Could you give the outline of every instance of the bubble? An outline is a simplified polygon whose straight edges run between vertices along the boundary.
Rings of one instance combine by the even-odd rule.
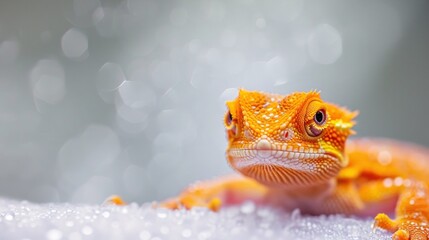
[[[182,235],[184,238],[188,238],[192,236],[192,231],[189,229],[185,229],[182,231]]]
[[[335,28],[330,25],[326,24],[319,24],[315,29],[308,39],[308,52],[312,60],[320,64],[332,64],[338,60],[342,53],[342,39],[340,34]]]
[[[177,9],[173,9],[170,14],[170,20],[173,25],[181,26],[187,23],[188,13],[186,9],[182,8],[175,8]]]
[[[161,210],[160,208],[157,212],[157,217],[161,219],[163,219],[167,218],[168,214],[169,211],[166,209],[161,208]]]
[[[68,240],[82,240],[82,238],[79,232],[73,232],[68,235]]]
[[[170,228],[166,227],[167,226],[162,226],[160,229],[161,234],[162,234],[166,235],[170,233]]]
[[[110,212],[108,211],[104,211],[102,214],[103,217],[105,218],[109,218],[110,214]]]
[[[147,122],[149,113],[143,109],[139,108],[133,108],[128,106],[124,104],[119,104],[116,108],[117,113],[119,117],[128,122],[133,123],[140,123]]]
[[[71,28],[67,32],[66,31],[62,37],[61,42],[62,49],[65,56],[69,58],[75,59],[79,58],[86,57],[88,48],[88,40],[86,35],[77,29],[75,28]]]
[[[116,91],[126,80],[125,74],[122,69],[118,64],[114,63],[107,62],[99,69],[96,81],[97,90],[99,95],[105,102],[110,103],[114,102],[116,95]]]
[[[18,56],[20,51],[20,47],[17,41],[10,41],[5,41],[1,42],[0,47],[0,64],[5,63],[14,63]]]
[[[107,62],[99,69],[97,81],[97,88],[101,91],[112,91],[117,89],[124,83],[126,79],[124,73],[122,69],[119,65],[115,63]]]
[[[97,24],[101,22],[105,16],[104,11],[105,10],[101,7],[97,7],[94,11],[92,15],[92,20],[94,24]]]
[[[176,89],[170,88],[161,96],[158,102],[158,106],[165,109],[169,109],[177,107],[179,104],[180,106],[181,97],[177,91]]]
[[[144,230],[142,231],[141,231],[139,235],[140,239],[141,240],[148,240],[152,237],[151,236],[150,232],[149,232],[145,230]]]
[[[54,76],[45,75],[40,77],[40,78],[35,85],[33,89],[33,93],[36,98],[42,100],[47,103],[54,104],[58,103],[59,102],[64,98],[65,92],[65,84],[64,80],[55,76]]]
[[[115,120],[116,120],[116,123],[120,130],[127,134],[131,136],[140,134],[145,130],[146,130],[149,124],[149,120],[148,115],[149,114],[143,113],[137,109],[128,108],[127,106],[123,105],[122,105],[116,109],[117,113]]]
[[[148,84],[142,81],[124,81],[122,85],[118,89],[120,97],[125,105],[132,108],[140,108],[152,106],[156,103],[156,96],[154,92]]]
[[[92,234],[93,233],[93,229],[89,226],[84,226],[82,229],[82,234],[87,235],[87,236]]]
[[[9,213],[8,212],[5,216],[4,214],[4,218],[6,221],[10,221],[14,220],[14,215]]]
[[[53,229],[49,230],[46,234],[46,238],[49,240],[58,240],[62,239],[63,235],[63,234],[60,230],[56,229]]]
[[[180,209],[175,212],[164,208],[155,208],[149,203],[139,206],[134,203],[122,207],[115,206],[64,203],[58,204],[38,204],[8,200],[0,198],[0,220],[1,226],[0,239],[19,239],[23,240],[38,239],[57,240],[62,239],[73,240],[96,239],[138,239],[142,240],[191,239],[223,239],[227,240],[244,239],[254,240],[265,239],[316,239],[324,240],[339,239],[391,239],[391,234],[385,231],[370,231],[373,220],[339,215],[324,216],[310,216],[302,215],[296,210],[290,213],[268,206],[258,206],[254,209],[245,213],[241,212],[244,205],[224,208],[216,214],[205,208],[200,208],[189,210]],[[96,193],[99,189],[93,186],[92,191]],[[14,217],[6,221],[9,215]],[[411,204],[417,204],[416,200]],[[426,227],[424,222],[421,226]]]
[[[115,15],[115,11],[114,9],[106,8],[101,9],[103,10],[102,18],[94,22],[97,33],[102,37],[106,37],[106,38],[114,36],[116,33],[118,21],[118,17]],[[91,17],[94,18],[94,16]]]
[[[242,213],[246,214],[250,214],[254,212],[256,208],[255,204],[252,202],[248,201],[241,205],[240,209]]]
[[[51,60],[43,59],[44,60],[39,60],[32,70],[30,74],[30,81],[33,88],[33,94],[36,99],[44,101],[46,103],[53,104],[57,104],[64,98],[65,94],[65,80],[64,71],[61,65],[55,60]]]

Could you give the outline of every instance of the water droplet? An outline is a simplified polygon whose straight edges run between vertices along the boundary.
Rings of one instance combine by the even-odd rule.
[[[47,103],[54,104],[58,103],[60,101],[64,98],[65,92],[65,84],[64,79],[58,78],[55,76],[43,75],[45,76],[41,76],[35,85],[33,89],[33,93],[36,98],[42,100]]]
[[[253,202],[249,201],[247,202],[245,202],[240,208],[241,212],[245,214],[250,214],[254,212],[256,208],[255,204]]]
[[[342,39],[340,33],[335,28],[330,25],[326,24],[318,25],[310,36],[308,40],[308,45],[307,49],[311,59],[320,64],[331,64],[335,62],[339,59],[342,54]]]
[[[141,240],[148,240],[152,237],[151,236],[150,232],[144,230],[140,232],[139,236]]]
[[[188,238],[192,236],[192,231],[189,229],[185,229],[182,231],[182,235],[184,238]]]
[[[160,229],[161,234],[162,234],[166,235],[170,233],[170,229],[166,226],[162,226]]]
[[[169,210],[163,209],[158,209],[157,213],[157,217],[163,219],[165,219],[168,215],[167,211]]]
[[[63,237],[63,233],[60,230],[56,229],[53,229],[49,230],[46,234],[46,238],[49,240],[58,240],[62,238]]]
[[[106,62],[99,70],[97,80],[97,87],[99,91],[113,91],[117,89],[124,83],[126,79],[121,67],[118,64],[114,63]]]
[[[86,35],[77,29],[75,28],[71,28],[67,32],[66,31],[62,37],[61,42],[62,49],[65,56],[69,58],[75,59],[79,58],[86,57],[88,48],[88,40]]]
[[[96,30],[100,36],[108,38],[113,36],[117,33],[118,27],[117,28],[118,20],[118,13],[113,9],[106,7],[104,8],[103,9],[103,13],[102,18],[97,21],[94,21],[94,19],[92,19],[94,22]],[[94,18],[94,16],[91,17]]]
[[[106,211],[105,210],[102,214],[103,217],[108,218],[109,218],[110,214],[110,212]]]
[[[140,81],[124,81],[122,85],[119,88],[119,94],[122,100],[128,107],[135,108],[141,108],[151,106],[156,103],[156,96],[153,90],[149,87],[147,83]]]
[[[4,219],[8,221],[12,221],[14,219],[14,215],[13,215],[9,213],[7,213],[4,217]]]
[[[60,102],[64,97],[65,93],[65,77],[63,68],[56,60],[52,60],[42,59],[44,60],[39,60],[35,66],[32,70],[30,74],[30,80],[33,87],[33,94],[35,99],[44,101],[46,103],[52,104],[56,104]]]
[[[104,13],[104,9],[101,7],[97,7],[94,11],[92,15],[92,19],[94,24],[99,24],[97,23],[101,22],[105,15]]]
[[[92,234],[93,233],[93,229],[89,226],[84,226],[81,231],[82,233],[83,234],[88,236]]]

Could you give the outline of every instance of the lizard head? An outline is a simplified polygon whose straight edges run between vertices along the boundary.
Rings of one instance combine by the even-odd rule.
[[[325,182],[336,176],[340,169],[348,163],[344,153],[345,143],[348,136],[354,133],[352,128],[354,124],[353,119],[357,114],[335,105],[323,101],[318,92],[297,92],[286,96],[257,92],[246,91],[241,89],[237,98],[226,102],[228,110],[225,115],[224,120],[228,142],[226,154],[229,164],[237,171],[266,185],[274,187],[292,187],[307,186]]]

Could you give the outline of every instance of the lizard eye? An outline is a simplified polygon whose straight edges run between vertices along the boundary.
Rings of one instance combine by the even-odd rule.
[[[233,122],[233,118],[231,113],[232,112],[228,111],[225,116],[225,123],[226,127],[230,128],[231,127],[232,127]]]
[[[326,106],[321,101],[317,100],[312,100],[308,105],[305,111],[306,111],[303,121],[304,122],[304,126],[303,126],[306,132],[309,137],[317,137],[321,135],[326,126],[325,127],[327,120],[328,116],[326,110]]]
[[[234,119],[230,111],[228,111],[225,115],[224,121],[226,129],[227,129],[228,135],[228,136],[233,137],[231,136],[236,136],[238,132],[237,129],[236,122],[235,124]]]
[[[307,131],[310,136],[315,137],[319,136],[322,132],[323,130],[322,126],[325,124],[326,120],[326,113],[324,109],[319,109],[314,115],[313,120],[315,124],[310,124],[308,127],[308,131]]]
[[[319,110],[318,110],[314,116],[314,120],[317,125],[323,125],[325,123],[326,119],[326,117],[325,110],[321,109]]]

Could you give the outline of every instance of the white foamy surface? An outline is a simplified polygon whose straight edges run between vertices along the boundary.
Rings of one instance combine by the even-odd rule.
[[[310,217],[300,215],[298,211],[287,213],[275,209],[255,207],[252,203],[246,203],[241,206],[228,208],[216,213],[203,209],[184,210],[172,211],[164,209],[152,209],[148,203],[143,205],[131,204],[125,207],[92,205],[52,204],[37,204],[4,199],[0,199],[0,239],[9,239],[32,240],[39,239],[58,240],[62,239],[73,240],[100,239],[172,240],[179,239],[196,239],[200,240],[211,239],[244,239],[248,240],[267,239],[359,239],[390,239],[390,234],[379,230],[372,233],[370,219],[359,219],[340,216],[326,216]]]

